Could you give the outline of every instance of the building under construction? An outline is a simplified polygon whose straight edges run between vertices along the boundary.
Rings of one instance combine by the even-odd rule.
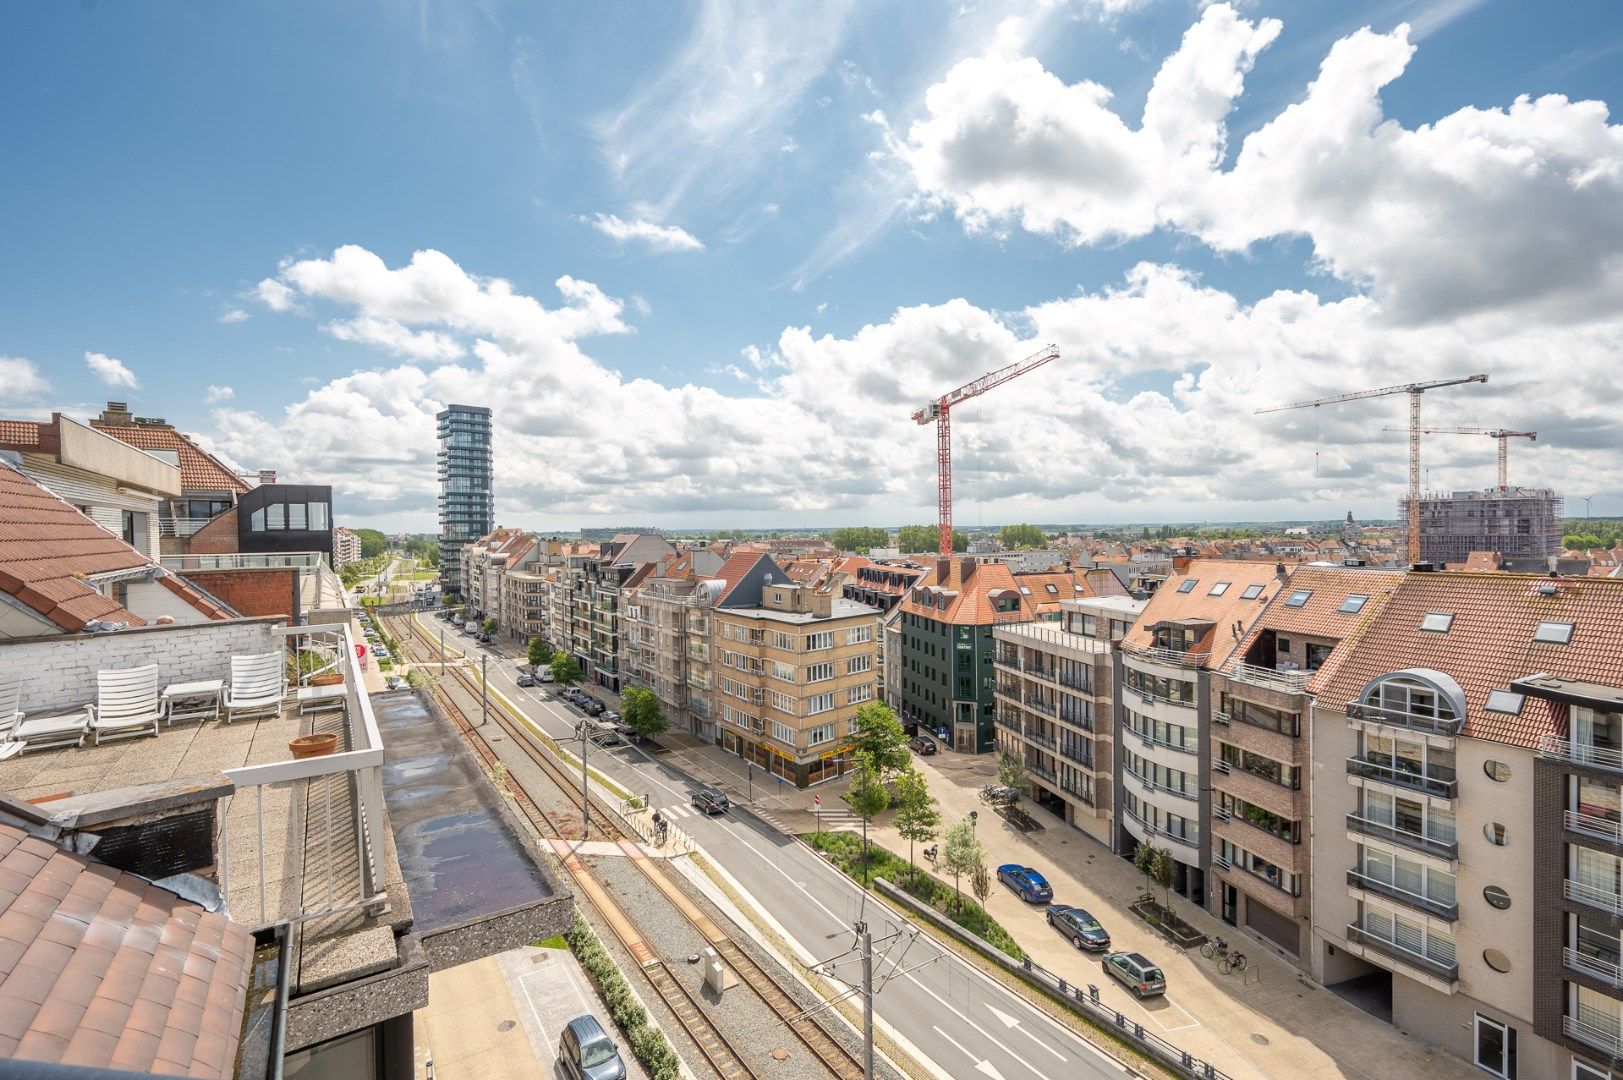
[[[1507,559],[1546,560],[1560,554],[1562,499],[1554,490],[1510,487],[1427,494],[1419,502],[1421,560],[1440,567],[1450,563],[1464,563],[1472,551],[1496,551]],[[1406,507],[1400,504],[1400,513],[1406,517]]]

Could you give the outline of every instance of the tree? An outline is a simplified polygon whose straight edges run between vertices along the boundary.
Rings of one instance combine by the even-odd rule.
[[[666,731],[669,725],[662,712],[658,697],[652,690],[641,687],[628,687],[621,694],[623,720],[635,730],[639,739],[646,739]]]
[[[573,658],[562,651],[553,656],[550,665],[554,680],[559,685],[566,688],[580,683],[583,677],[579,666]]]
[[[1026,780],[1026,770],[1022,758],[1016,753],[1007,749],[999,749],[997,756],[997,768],[999,783],[1007,787],[1013,788],[1017,791],[1023,791]]]
[[[901,527],[898,533],[897,545],[903,553],[936,552],[939,545],[939,525],[910,525]],[[953,529],[953,552],[967,551],[969,540],[968,533]]]
[[[909,842],[909,861],[913,876],[917,877],[918,873],[914,857],[915,842],[925,842],[935,838],[942,817],[935,799],[929,794],[926,779],[916,768],[908,767],[896,777],[894,825],[901,836]]]
[[[867,755],[874,763],[882,778],[887,779],[912,766],[904,729],[891,708],[881,701],[875,700],[859,706],[852,725],[853,746],[856,753]]]
[[[497,622],[495,618],[491,617],[485,619],[482,627],[484,634],[494,634],[497,629]]]
[[[1141,841],[1136,844],[1133,854],[1134,867],[1140,871],[1144,879],[1144,892],[1149,892],[1153,866],[1155,862],[1155,849],[1149,844]]]
[[[983,908],[992,889],[992,879],[983,860],[976,864],[970,876],[972,891]]]
[[[1152,848],[1149,877],[1159,886],[1163,888],[1166,896],[1166,903],[1163,910],[1170,915],[1172,911],[1170,896],[1176,864],[1170,851],[1164,848]]]
[[[528,646],[528,661],[531,666],[538,669],[549,664],[551,660],[551,649],[540,637],[530,638]]]
[[[839,549],[865,555],[873,548],[887,546],[889,539],[888,530],[872,527],[845,527],[834,531],[830,541]]]
[[[868,859],[867,827],[870,821],[890,806],[891,796],[884,783],[876,762],[868,755],[859,752],[855,755],[856,761],[855,780],[843,799],[863,821],[863,862],[865,875]]]
[[[388,549],[388,540],[380,530],[363,528],[354,530],[360,542],[360,555],[363,560],[375,558],[383,554]]]
[[[961,900],[960,879],[963,874],[972,874],[976,866],[984,864],[984,849],[975,835],[973,823],[965,817],[950,828],[943,837],[940,860],[943,866],[954,878],[955,899]]]
[[[1033,524],[1011,524],[1003,527],[999,533],[999,539],[1006,549],[1030,549],[1043,547],[1047,541],[1047,537],[1043,530]]]

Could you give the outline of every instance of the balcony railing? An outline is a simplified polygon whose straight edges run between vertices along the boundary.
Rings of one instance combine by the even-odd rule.
[[[1623,771],[1623,750],[1581,742],[1557,735],[1547,735],[1541,742],[1540,751],[1543,755],[1588,765]]]
[[[1623,1039],[1620,1039],[1620,1026],[1608,1026],[1604,1027],[1589,1023],[1572,1016],[1565,1016],[1563,1020],[1564,1031],[1568,1036],[1605,1051],[1613,1059],[1623,1056]]]
[[[1064,722],[1088,731],[1094,731],[1094,725],[1092,716],[1084,711],[1072,708],[1068,708],[1062,703],[1058,713],[1058,718]]]
[[[1027,772],[1050,782],[1057,782],[1057,772],[1051,768],[1029,760],[1024,766]]]
[[[1154,646],[1149,646],[1123,641],[1122,648],[1125,653],[1151,661],[1186,667],[1202,667],[1209,657],[1209,652],[1188,651]]]
[[[1018,735],[1023,733],[1023,724],[1019,717],[1005,713],[999,712],[995,717],[995,724]]]
[[[163,513],[159,518],[159,536],[164,537],[190,537],[214,520],[213,518],[175,517]]]
[[[1412,892],[1394,884],[1350,869],[1347,873],[1348,886],[1384,896],[1449,922],[1458,921],[1459,908],[1458,903],[1453,901],[1446,903]]]
[[[1086,745],[1061,742],[1057,751],[1061,756],[1091,771],[1096,769],[1091,751]]]
[[[1623,842],[1623,824],[1617,820],[1584,813],[1579,811],[1567,810],[1564,814],[1564,825],[1569,830],[1598,838],[1613,843]]]
[[[1057,716],[1057,705],[1053,702],[1028,697],[1024,703],[1026,708],[1052,716]]]
[[[1233,680],[1273,690],[1285,692],[1300,692],[1305,690],[1313,672],[1298,670],[1287,671],[1239,662],[1229,674]]]
[[[1024,736],[1029,742],[1053,752],[1057,752],[1057,741],[1051,736],[1039,732],[1034,729],[1026,732]]]
[[[1568,899],[1584,903],[1614,915],[1623,915],[1623,896],[1614,888],[1606,888],[1566,878],[1564,882],[1564,896]]]
[[[1458,981],[1458,962],[1443,962],[1409,948],[1389,939],[1374,934],[1355,924],[1350,924],[1347,928],[1348,937],[1352,942],[1380,953],[1389,958],[1451,983]]]
[[[1090,806],[1096,806],[1094,795],[1081,787],[1069,781],[1061,779],[1058,783],[1060,790]]]
[[[1623,968],[1615,961],[1584,953],[1571,947],[1566,947],[1563,951],[1564,964],[1570,969],[1580,972],[1616,987],[1623,988]]]
[[[1215,709],[1211,713],[1211,718],[1213,722],[1221,726],[1229,726],[1231,722],[1231,718],[1230,713]]]
[[[1453,778],[1444,778],[1350,756],[1346,761],[1347,772],[1351,775],[1451,800],[1457,797],[1458,782]]]
[[[1363,817],[1354,812],[1346,815],[1346,826],[1354,832],[1394,842],[1414,850],[1448,860],[1456,860],[1458,853],[1458,842],[1443,840]]]
[[[1346,713],[1350,719],[1451,736],[1457,735],[1463,721],[1459,717],[1447,718],[1349,701],[1346,706]]]
[[[1058,678],[1059,684],[1070,689],[1089,694],[1095,693],[1092,679],[1062,671]]]

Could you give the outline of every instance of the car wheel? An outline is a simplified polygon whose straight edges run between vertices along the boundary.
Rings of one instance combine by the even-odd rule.
[[[1045,913],[1045,919],[1050,926],[1054,926],[1054,919],[1052,911]]]
[[[1075,948],[1079,950],[1083,949],[1083,942],[1080,936],[1074,936],[1072,940]]]

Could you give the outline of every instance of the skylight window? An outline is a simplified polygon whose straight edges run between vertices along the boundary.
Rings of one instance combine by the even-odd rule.
[[[1490,691],[1486,704],[1486,710],[1513,715],[1519,715],[1524,701],[1524,695],[1507,690],[1494,689]]]
[[[1208,594],[1212,596],[1222,596],[1229,588],[1232,583],[1225,581],[1219,581],[1213,585]]]
[[[1198,579],[1186,579],[1179,587],[1177,591],[1180,593],[1189,593],[1194,590],[1198,583]]]
[[[1312,594],[1312,589],[1295,589],[1288,598],[1285,605],[1287,607],[1299,608],[1305,605]]]
[[[1450,630],[1454,617],[1454,613],[1445,613],[1431,612],[1424,616],[1420,625],[1422,631],[1445,633]]]
[[[1368,601],[1369,596],[1361,594],[1349,594],[1339,606],[1338,611],[1342,613],[1359,613]]]
[[[1019,587],[1019,591],[1022,595],[1026,596],[1030,596],[1030,588],[1023,585]]]
[[[1575,624],[1569,622],[1545,621],[1539,624],[1533,636],[1535,642],[1562,644],[1570,644],[1575,628]]]
[[[1057,595],[1058,591],[1057,586],[1049,582],[1045,587],[1048,593],[1052,595]]]
[[[1260,584],[1251,584],[1246,587],[1242,593],[1242,599],[1248,600],[1257,598],[1264,591],[1264,586]]]

